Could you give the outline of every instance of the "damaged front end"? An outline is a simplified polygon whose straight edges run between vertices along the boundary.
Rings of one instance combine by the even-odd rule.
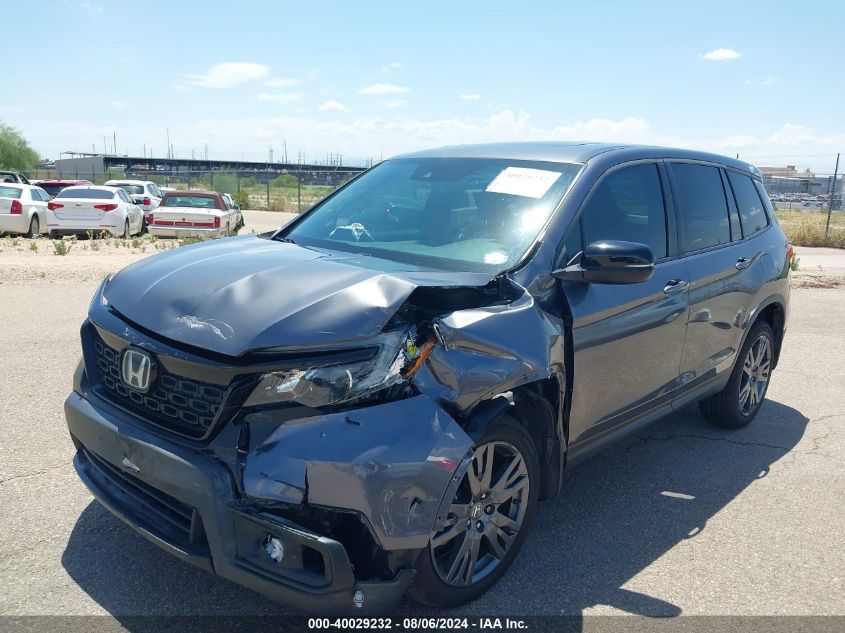
[[[182,558],[276,598],[312,610],[346,610],[355,605],[385,611],[401,597],[413,574],[416,559],[443,520],[456,485],[471,460],[473,443],[492,419],[507,408],[522,407],[524,415],[549,422],[531,430],[544,464],[560,467],[564,445],[559,400],[543,409],[541,383],[553,384],[558,396],[563,388],[563,328],[527,291],[504,275],[483,284],[441,285],[409,275],[373,274],[357,283],[390,290],[371,296],[372,306],[359,294],[354,298],[369,327],[380,321],[379,330],[364,337],[364,329],[332,345],[245,349],[237,363],[222,353],[266,336],[266,330],[236,331],[232,338],[191,329],[184,336],[221,339],[216,353],[153,336],[151,325],[124,316],[126,287],[107,293],[108,280],[97,292],[83,330],[84,362],[65,410],[77,450],[77,471],[102,503],[144,535]],[[120,361],[128,348],[142,350],[155,361],[159,381],[170,380],[159,388],[168,405],[191,400],[191,390],[220,390],[220,404],[208,414],[208,428],[191,435],[165,420],[166,408],[146,409],[159,390],[141,396],[109,390],[119,382]],[[154,525],[135,499],[147,488],[188,517],[186,541],[178,542]],[[189,305],[184,296],[149,319],[173,312],[208,320],[200,305]],[[319,335],[325,337],[334,325],[323,320]],[[290,323],[281,321],[273,327],[283,333]],[[154,285],[142,286],[148,294],[162,291]],[[313,310],[314,301],[303,301],[302,311]],[[549,489],[559,480],[555,470]]]

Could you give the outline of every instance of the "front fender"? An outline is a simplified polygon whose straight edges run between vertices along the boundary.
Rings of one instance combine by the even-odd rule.
[[[471,450],[472,441],[451,416],[426,396],[421,396],[337,413],[290,421],[282,424],[247,455],[243,477],[244,492],[253,501],[276,501],[294,504],[308,504],[358,512],[369,524],[380,546],[387,550],[423,548],[427,545],[443,497],[459,465]],[[244,423],[265,423],[270,411],[245,415]]]

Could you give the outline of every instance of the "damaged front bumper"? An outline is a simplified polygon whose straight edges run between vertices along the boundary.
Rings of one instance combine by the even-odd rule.
[[[450,416],[424,395],[340,413],[284,422],[234,464],[226,461],[211,445],[203,447],[163,438],[130,415],[91,394],[73,392],[64,403],[67,423],[78,452],[73,460],[78,474],[102,504],[142,535],[179,558],[297,608],[320,613],[389,611],[404,593],[414,574],[413,559],[426,546],[457,472],[465,463],[473,442]],[[363,558],[354,546],[291,519],[290,515],[310,508],[359,517],[380,555],[394,556],[390,575],[371,575],[353,563]],[[241,425],[266,426],[272,410],[245,415]]]

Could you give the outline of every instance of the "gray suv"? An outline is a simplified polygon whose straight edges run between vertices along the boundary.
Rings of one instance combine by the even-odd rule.
[[[759,411],[781,348],[787,322],[791,248],[778,224],[756,168],[736,160],[688,150],[597,144],[529,143],[444,148],[390,159],[363,173],[279,231],[187,246],[145,259],[102,281],[81,330],[83,354],[65,410],[79,475],[102,504],[148,539],[181,559],[310,612],[389,610],[405,592],[426,603],[449,608],[478,597],[505,573],[524,541],[539,501],[560,493],[565,468],[641,426],[696,400],[711,422],[730,429],[748,425]]]

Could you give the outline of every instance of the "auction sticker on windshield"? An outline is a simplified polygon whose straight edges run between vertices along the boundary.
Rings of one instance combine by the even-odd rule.
[[[500,193],[528,197],[538,199],[543,197],[549,189],[561,176],[561,172],[540,169],[516,167],[507,167],[494,178],[486,188],[486,192]]]

